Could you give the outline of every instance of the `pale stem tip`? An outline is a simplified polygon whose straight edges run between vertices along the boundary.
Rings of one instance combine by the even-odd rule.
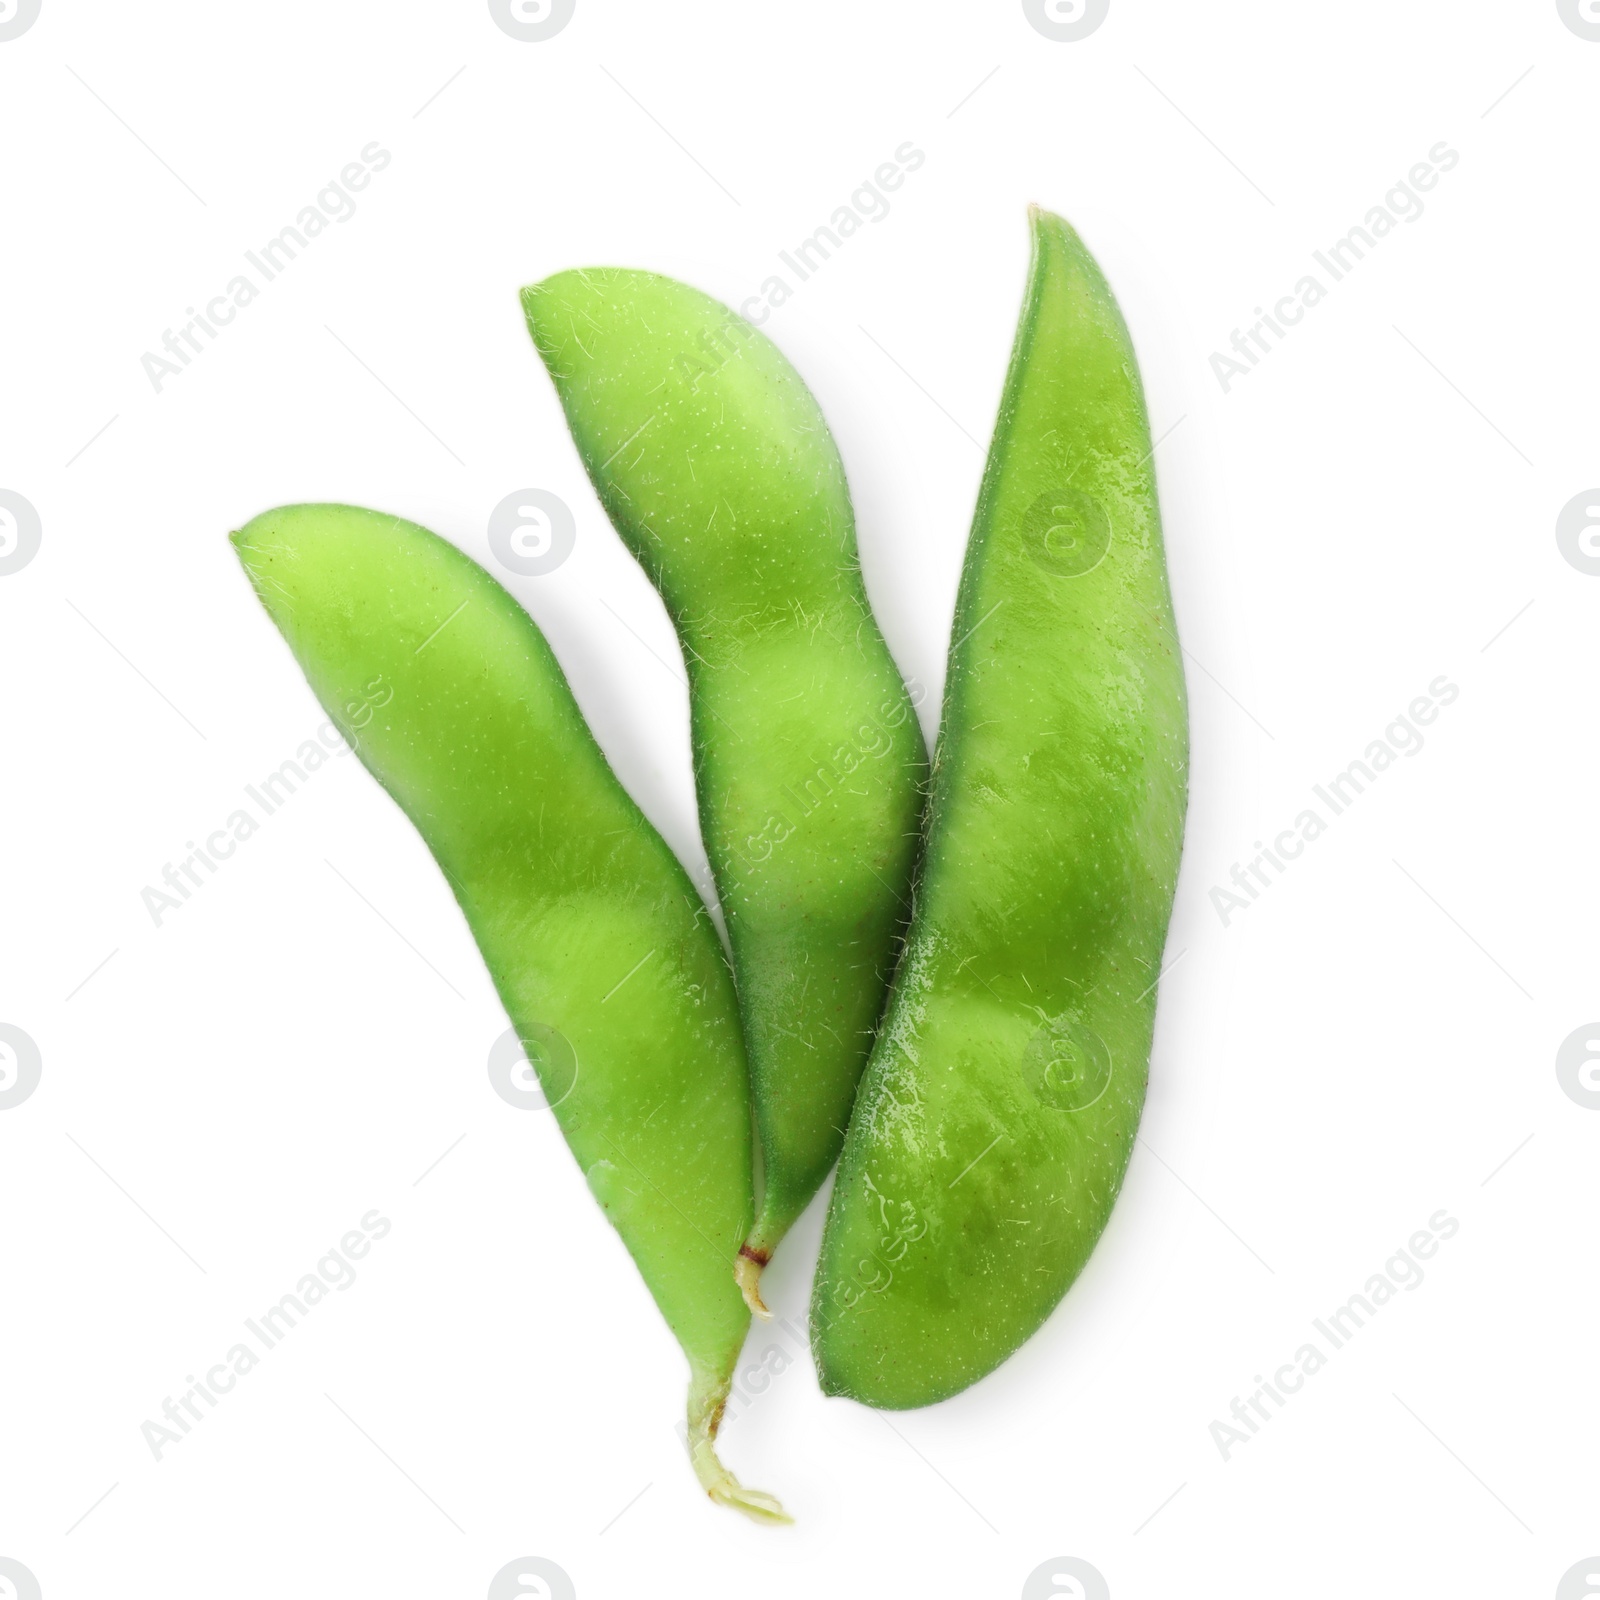
[[[751,1313],[760,1319],[770,1321],[773,1315],[762,1299],[759,1286],[763,1267],[763,1263],[742,1252],[736,1259],[734,1273],[735,1279],[744,1300]]]

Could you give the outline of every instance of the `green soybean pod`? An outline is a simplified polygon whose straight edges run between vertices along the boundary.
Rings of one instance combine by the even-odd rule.
[[[634,270],[564,271],[522,292],[530,331],[555,385],[584,465],[613,523],[660,593],[682,641],[689,678],[693,752],[703,834],[725,916],[746,1035],[764,1167],[760,1213],[740,1256],[740,1287],[760,1314],[759,1270],[834,1164],[887,989],[914,868],[927,759],[912,702],[876,623],[863,584],[843,463],[815,399],[774,343],[713,298],[669,278]]]
[[[997,1367],[1042,1324],[1085,1264],[1107,1221],[1128,1164],[1145,1094],[1159,967],[1175,888],[1186,800],[1187,724],[1185,690],[1166,577],[1147,415],[1130,336],[1101,270],[1066,221],[1034,210],[1032,267],[960,585],[916,908],[886,1015],[856,1103],[831,1202],[814,1290],[812,1336],[823,1389],[887,1409],[919,1406],[953,1395]]]
[[[231,536],[254,588],[321,701],[372,773],[414,823],[448,879],[569,1146],[691,1364],[687,1432],[696,1473],[711,1497],[766,1520],[788,1520],[772,1497],[742,1488],[717,1460],[712,1445],[750,1318],[729,1273],[752,1212],[752,1152],[747,1077],[731,975],[713,925],[682,867],[618,781],[589,730],[545,638],[515,599],[460,550],[420,526],[373,511],[338,505],[295,505],[265,513]]]

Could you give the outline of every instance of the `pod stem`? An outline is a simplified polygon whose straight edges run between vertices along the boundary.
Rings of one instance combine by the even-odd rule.
[[[713,1501],[737,1509],[756,1521],[769,1525],[785,1525],[793,1522],[776,1497],[755,1489],[746,1489],[720,1461],[713,1446],[731,1388],[731,1374],[696,1372],[691,1382],[688,1398],[688,1441],[691,1460],[699,1482]]]
[[[745,1302],[753,1315],[769,1322],[773,1315],[760,1296],[759,1284],[762,1272],[770,1257],[770,1251],[755,1242],[755,1236],[740,1246],[735,1262],[734,1277]]]

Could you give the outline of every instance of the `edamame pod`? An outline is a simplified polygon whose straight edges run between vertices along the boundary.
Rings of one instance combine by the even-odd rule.
[[[843,463],[815,399],[774,343],[713,298],[671,279],[635,270],[563,271],[522,293],[531,335],[553,379],[581,457],[613,524],[660,592],[681,639],[689,676],[694,760],[703,832],[728,930],[749,1056],[765,1174],[759,1217],[740,1254],[740,1287],[760,1314],[759,1270],[835,1162],[903,928],[917,845],[926,757],[912,702],[875,621],[864,589]]]
[[[916,908],[886,1014],[854,1110],[829,1213],[813,1299],[813,1343],[824,1390],[888,1409],[920,1406],[955,1394],[999,1365],[1041,1325],[1082,1268],[1106,1223],[1127,1167],[1145,1094],[1158,976],[1180,857],[1187,765],[1186,699],[1165,571],[1146,410],[1130,337],[1104,276],[1067,222],[1034,211],[1032,269],[960,584]]]
[[[412,522],[355,507],[305,504],[265,513],[231,536],[252,583],[319,697],[368,768],[416,825],[449,881],[568,1143],[690,1361],[689,1438],[695,1469],[711,1497],[767,1520],[788,1520],[772,1497],[742,1488],[717,1460],[712,1445],[750,1317],[728,1274],[752,1214],[751,1138],[746,1070],[730,971],[705,907],[673,854],[620,784],[588,729],[545,638],[513,597],[457,548]]]

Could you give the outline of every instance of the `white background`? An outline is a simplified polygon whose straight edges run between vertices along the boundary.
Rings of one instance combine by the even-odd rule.
[[[1561,1090],[1557,1047],[1596,1016],[1593,669],[1599,582],[1559,553],[1558,512],[1597,481],[1594,169],[1600,48],[1565,25],[1554,2],[1324,6],[1124,0],[1080,43],[1044,38],[1019,5],[590,1],[548,42],[514,41],[482,5],[44,3],[36,24],[0,48],[0,482],[39,511],[40,553],[0,582],[4,749],[0,1019],[37,1042],[43,1079],[0,1123],[0,1548],[56,1600],[72,1596],[478,1595],[517,1556],[557,1562],[578,1595],[1016,1594],[1053,1557],[1092,1562],[1113,1596],[1547,1595],[1600,1545],[1594,1369],[1597,1113]],[[1074,220],[1119,293],[1143,361],[1193,707],[1193,799],[1143,1134],[1105,1243],[1053,1319],[1002,1371],[946,1405],[887,1417],[818,1395],[804,1349],[724,1433],[727,1461],[794,1511],[793,1530],[762,1530],[698,1496],[678,1438],[683,1361],[548,1119],[497,1099],[484,1060],[505,1023],[452,898],[409,825],[352,759],[331,762],[159,928],[140,895],[313,732],[321,714],[238,570],[224,534],[271,504],[324,497],[373,504],[423,521],[487,562],[487,514],[519,487],[553,490],[578,517],[574,556],[547,578],[503,576],[548,633],[621,776],[701,879],[678,648],[658,603],[599,513],[519,316],[517,286],[573,264],[650,266],[741,301],[907,140],[927,161],[766,326],[816,389],[848,461],[872,599],[933,729],[959,563],[1023,284],[1030,199]],[[139,1431],[373,1207],[393,1222],[349,1291],[332,1294],[159,1464]],[[1460,163],[1270,356],[1225,394],[1208,361],[1443,140]],[[334,225],[157,394],[140,362],[374,139],[393,160]],[[1270,890],[1224,925],[1210,894],[1443,673],[1460,697]],[[1460,1231],[1272,1421],[1225,1462],[1209,1429],[1443,1207]],[[820,1200],[767,1276],[778,1310],[803,1322]]]

